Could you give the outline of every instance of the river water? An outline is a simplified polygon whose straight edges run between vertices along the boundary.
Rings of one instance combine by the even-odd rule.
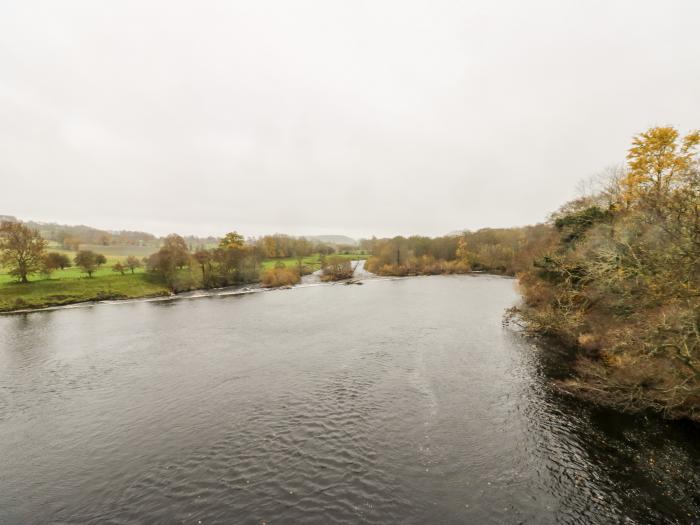
[[[624,417],[558,396],[552,387],[544,352],[503,324],[503,311],[518,301],[514,280],[489,276],[438,276],[416,278],[367,280],[363,286],[319,285],[278,291],[160,301],[139,301],[0,317],[0,523],[270,523],[698,523],[700,514],[700,448],[697,430],[651,418]]]

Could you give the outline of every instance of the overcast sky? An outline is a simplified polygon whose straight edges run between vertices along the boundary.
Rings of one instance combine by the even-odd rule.
[[[224,2],[129,1],[39,2],[23,0],[0,5],[0,213],[27,219],[85,224],[110,229],[139,229],[156,233],[221,234],[234,228],[249,236],[267,233],[376,235],[417,234],[440,235],[457,229],[534,224],[575,194],[576,182],[624,159],[631,136],[653,125],[672,124],[684,131],[700,126],[700,3],[696,1],[394,1],[268,1]]]

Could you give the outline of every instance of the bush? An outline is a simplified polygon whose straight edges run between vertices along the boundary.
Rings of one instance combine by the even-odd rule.
[[[370,257],[365,265],[365,269],[370,272],[380,275],[387,276],[430,275],[451,274],[465,274],[471,272],[471,266],[467,261],[461,260],[437,260],[430,256],[423,256],[421,257],[411,257],[403,264],[398,265],[394,264],[382,264],[380,258],[376,257]]]
[[[283,265],[277,265],[273,268],[264,271],[261,276],[261,279],[263,287],[271,287],[290,286],[296,284],[301,280],[298,272],[296,269],[288,268]]]
[[[325,281],[334,281],[352,278],[354,271],[351,260],[337,256],[329,256],[325,261],[323,265],[321,279]]]

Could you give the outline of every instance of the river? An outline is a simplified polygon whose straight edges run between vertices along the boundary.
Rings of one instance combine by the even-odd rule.
[[[700,512],[700,446],[696,429],[651,418],[623,416],[573,401],[554,391],[543,351],[503,323],[503,311],[518,301],[514,280],[490,276],[439,276],[401,279],[367,279],[363,286],[309,285],[287,290],[100,305],[0,317],[0,524],[67,523],[382,523],[698,523]]]

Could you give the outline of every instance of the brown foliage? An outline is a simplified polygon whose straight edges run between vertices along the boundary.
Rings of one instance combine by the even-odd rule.
[[[351,278],[353,276],[354,270],[352,263],[349,259],[338,256],[330,256],[325,258],[323,263],[321,279],[325,281],[334,281]]]
[[[300,281],[300,277],[298,271],[294,269],[282,266],[278,266],[264,271],[261,276],[262,285],[265,287],[273,287],[290,286],[296,284]]]
[[[28,275],[41,270],[47,242],[41,236],[37,230],[32,229],[21,223],[12,221],[3,221],[0,225],[0,261],[9,268],[9,273],[17,277],[19,281],[24,283],[28,282]]]
[[[78,251],[74,259],[75,264],[85,273],[87,273],[89,278],[90,278],[99,265],[100,257],[104,259],[104,256],[89,250]]]
[[[531,267],[533,259],[552,243],[552,227],[548,225],[538,225],[521,228],[495,229],[484,229],[474,232],[466,232],[460,235],[432,238],[415,236],[407,238],[397,237],[390,239],[374,239],[363,242],[362,246],[370,251],[371,255],[365,266],[368,271],[382,275],[408,275],[466,273],[473,271],[481,271],[509,275],[514,275]]]
[[[124,275],[128,267],[120,262],[116,262],[112,267],[112,271],[113,271],[122,275]]]
[[[551,334],[579,351],[575,378],[562,384],[567,390],[598,402],[631,411],[653,409],[669,417],[686,417],[700,421],[700,176],[696,161],[690,156],[696,135],[680,147],[672,147],[679,134],[656,128],[636,138],[630,153],[630,176],[623,179],[623,191],[607,193],[621,197],[605,211],[586,199],[571,203],[553,217],[559,238],[547,254],[537,260],[535,266],[519,277],[525,300],[521,313],[533,331]]]

